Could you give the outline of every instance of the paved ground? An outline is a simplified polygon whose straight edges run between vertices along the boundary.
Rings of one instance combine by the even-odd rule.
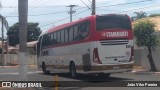
[[[106,85],[111,82],[115,82],[119,81],[123,83],[123,81],[160,81],[160,73],[158,72],[150,72],[146,69],[144,69],[142,68],[137,66],[135,67],[134,68],[132,72],[120,73],[116,73],[111,75],[110,78],[100,77],[98,77],[94,75],[88,75],[80,74],[78,75],[79,77],[75,79],[71,78],[70,77],[68,73],[56,73],[48,75],[46,75],[42,74],[42,71],[38,71],[36,67],[37,66],[30,66],[28,69],[28,80],[31,81],[54,81],[55,74],[56,75],[58,75],[58,80],[61,81],[78,81],[83,83],[84,84],[89,84],[95,86],[95,84],[99,85],[103,84],[107,84]],[[3,66],[5,67],[0,67],[0,80],[3,81],[18,81],[18,73],[19,67],[17,66]],[[121,90],[128,89],[132,90],[133,89],[144,90],[148,90],[155,89],[153,90],[158,90],[160,89],[156,87],[152,88],[142,87],[144,88],[136,87],[130,87],[132,88],[126,87],[59,87],[58,90],[107,90],[105,89],[113,90],[117,89]],[[55,88],[26,88],[22,90],[55,90]],[[23,88],[17,89],[19,88],[13,88],[10,90],[20,90]],[[8,90],[8,88],[0,88],[0,90]],[[94,82],[89,82],[92,80],[93,81],[94,79]],[[101,81],[99,82],[95,82],[96,81]]]

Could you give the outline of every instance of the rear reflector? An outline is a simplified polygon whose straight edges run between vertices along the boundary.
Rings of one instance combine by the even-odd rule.
[[[129,62],[132,62],[134,59],[134,47],[132,45],[131,50],[131,56]]]
[[[98,49],[96,48],[94,48],[93,55],[93,62],[100,64],[102,64],[102,63],[99,58],[98,51]]]

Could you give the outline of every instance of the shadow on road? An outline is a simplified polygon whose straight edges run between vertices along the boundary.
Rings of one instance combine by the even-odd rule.
[[[48,74],[52,76],[59,75],[57,76],[62,77],[70,79],[83,81],[88,82],[94,82],[92,83],[101,82],[109,82],[120,81],[133,80],[133,79],[128,78],[114,77],[113,78],[112,73],[110,77],[104,76],[106,75],[100,76],[96,75],[92,74],[93,75],[89,74],[77,74],[77,77],[76,78],[72,78],[69,73],[50,73],[52,74]]]
[[[59,75],[57,76],[64,78],[66,78],[70,81],[56,81],[58,82],[58,86],[61,87],[103,87],[110,86],[114,86],[115,83],[119,85],[120,86],[124,83],[121,81],[131,80],[133,80],[129,78],[113,77],[112,75],[109,77],[108,78],[104,76],[102,77],[97,76],[92,74],[93,75],[87,74],[78,74],[76,78],[71,78],[69,73],[52,73],[48,75],[52,76]]]

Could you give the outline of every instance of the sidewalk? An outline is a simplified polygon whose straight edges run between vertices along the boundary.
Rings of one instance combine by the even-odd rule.
[[[140,74],[151,74],[160,75],[160,71],[154,72],[150,71],[149,69],[143,68],[140,66],[134,66],[132,71],[131,72],[131,73]]]
[[[132,69],[131,73],[147,73],[156,74],[160,75],[160,71],[156,72],[151,72],[149,69],[143,68],[140,66],[133,66],[133,71]],[[12,66],[0,66],[0,68],[19,68],[19,65],[14,65]],[[35,65],[28,65],[28,67],[33,68],[35,68],[36,70],[37,66]]]
[[[21,66],[17,65],[12,65],[8,66],[9,65],[5,66],[0,66],[0,68],[19,68]],[[28,65],[28,67],[38,68],[37,67],[36,65]]]

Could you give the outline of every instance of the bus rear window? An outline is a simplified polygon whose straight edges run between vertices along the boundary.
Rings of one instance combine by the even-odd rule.
[[[108,29],[120,29],[131,30],[131,26],[130,21],[128,17],[124,15],[110,15],[106,16],[97,16],[96,19],[96,30],[98,31]]]

